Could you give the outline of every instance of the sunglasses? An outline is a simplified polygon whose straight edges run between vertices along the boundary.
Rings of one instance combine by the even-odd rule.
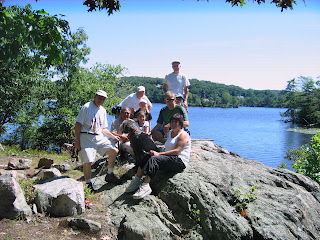
[[[166,102],[172,102],[176,99],[165,99]]]
[[[128,112],[121,112],[126,115],[130,115],[130,113]]]

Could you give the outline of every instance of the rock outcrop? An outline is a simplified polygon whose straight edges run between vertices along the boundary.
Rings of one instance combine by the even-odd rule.
[[[75,180],[71,178],[65,177],[55,177],[57,178],[52,178],[34,186],[37,192],[37,195],[35,201],[39,212],[43,212],[51,215],[57,217],[71,216],[75,216],[83,213],[85,209],[84,192],[82,183]]]
[[[0,219],[5,218],[14,219],[23,218],[32,214],[31,208],[28,205],[25,198],[22,190],[20,186],[16,180],[15,172],[11,171],[13,172],[0,173]]]
[[[285,169],[279,169],[266,166],[256,161],[242,158],[209,141],[193,141],[191,159],[188,167],[184,172],[173,175],[160,174],[150,183],[153,190],[151,195],[142,200],[132,200],[132,194],[123,192],[129,183],[114,187],[107,191],[103,191],[102,198],[110,213],[112,223],[119,228],[117,239],[213,239],[217,240],[254,239],[320,239],[320,188],[318,184],[307,177]],[[242,216],[238,210],[237,205],[242,198],[245,202],[246,215]],[[255,197],[252,197],[251,188],[255,188]]]

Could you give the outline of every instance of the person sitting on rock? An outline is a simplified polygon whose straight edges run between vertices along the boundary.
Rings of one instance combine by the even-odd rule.
[[[136,116],[137,120],[136,122],[135,120],[135,122],[141,131],[147,134],[147,135],[151,135],[150,124],[149,126],[149,121],[146,121],[146,113],[143,111],[139,111]]]
[[[189,133],[188,127],[189,127],[188,115],[186,109],[180,105],[176,104],[176,98],[174,93],[170,91],[167,91],[165,95],[165,102],[167,106],[162,108],[160,111],[159,116],[157,120],[157,124],[151,131],[153,139],[162,143],[165,143],[165,137],[168,133],[170,129],[171,125],[170,123],[170,119],[174,114],[178,113],[182,115],[184,119],[183,124],[184,129]]]
[[[127,107],[125,107],[121,109],[120,117],[115,119],[113,122],[112,122],[110,131],[111,131],[113,135],[117,136],[120,138],[119,145],[120,155],[127,155],[124,153],[129,153],[132,155],[134,155],[132,147],[130,146],[130,142],[128,138],[128,134],[123,134],[120,128],[121,123],[125,120],[130,119],[131,110]]]
[[[137,121],[137,115],[140,111],[144,111],[146,116],[145,119],[145,120],[149,122],[150,129],[151,129],[151,125],[152,115],[150,112],[147,101],[145,100],[147,99],[142,98],[140,101],[139,106],[140,108],[139,109],[135,111],[133,119],[136,121]]]
[[[184,117],[180,114],[174,114],[170,119],[171,130],[169,131],[167,141],[166,139],[164,152],[158,152],[151,150],[141,161],[138,167],[137,173],[131,182],[128,186],[125,191],[128,192],[133,192],[138,189],[138,190],[133,196],[134,199],[140,199],[150,194],[152,190],[149,185],[150,181],[154,177],[158,170],[160,170],[177,173],[183,171],[187,166],[189,162],[190,155],[191,149],[191,139],[189,135],[183,128],[184,121]],[[144,174],[145,176],[144,181],[140,180]]]

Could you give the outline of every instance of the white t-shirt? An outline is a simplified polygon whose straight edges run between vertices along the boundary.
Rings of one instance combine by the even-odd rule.
[[[181,94],[183,96],[185,96],[184,88],[190,86],[190,83],[188,79],[185,75],[179,73],[179,74],[171,73],[167,75],[166,75],[163,83],[166,84],[167,84],[167,91],[172,91],[176,96],[179,94]]]
[[[149,127],[149,122],[147,121],[144,122],[143,126],[140,126],[138,121],[135,122],[136,124],[142,132],[145,132],[146,128]]]
[[[147,102],[147,105],[150,106],[151,104],[151,103],[147,96],[144,95],[141,99],[139,99],[137,97],[137,93],[133,93],[129,95],[118,105],[122,107],[122,108],[127,107],[135,109],[133,110],[135,111],[139,109],[139,104],[142,98],[143,100],[144,98]]]
[[[98,107],[92,102],[86,102],[88,103],[84,104],[79,113],[76,119],[76,122],[82,123],[80,131],[83,132],[88,132],[98,134],[102,134],[102,129],[106,128],[108,127],[107,116],[106,111],[103,106]]]

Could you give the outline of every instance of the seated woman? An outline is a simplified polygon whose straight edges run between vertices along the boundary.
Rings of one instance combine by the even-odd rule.
[[[155,175],[158,170],[162,170],[170,172],[182,172],[187,166],[189,161],[191,149],[191,139],[188,133],[184,131],[183,127],[184,117],[180,114],[174,114],[170,120],[171,129],[169,132],[168,137],[165,143],[165,148],[164,152],[158,152],[151,150],[140,162],[137,172],[135,176],[129,185],[126,189],[126,192],[132,192],[138,189],[138,190],[133,196],[134,199],[139,199],[143,198],[151,193],[152,191],[149,185],[151,180]],[[146,176],[143,183],[141,179],[144,174]]]

